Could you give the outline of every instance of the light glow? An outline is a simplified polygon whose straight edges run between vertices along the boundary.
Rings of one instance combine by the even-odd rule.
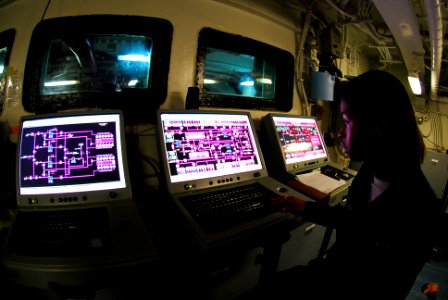
[[[128,83],[128,86],[132,87],[130,86],[136,86],[138,82],[138,80],[136,79],[132,80],[131,79]]]
[[[268,78],[257,78],[257,82],[264,84],[267,84],[272,85],[272,80]]]
[[[128,61],[145,62],[150,62],[150,58],[149,54],[147,55],[127,54],[129,55],[118,55],[118,60],[121,61]]]
[[[244,81],[240,82],[240,85],[243,86],[254,86],[254,81],[252,80],[246,80],[248,81]]]
[[[204,79],[204,84],[215,84],[218,82],[216,80],[212,79]]]
[[[80,83],[80,81],[78,80],[62,80],[60,81],[54,81],[46,82],[45,81],[44,86],[49,87],[60,86],[75,85]]]
[[[421,95],[422,91],[421,83],[419,78],[418,75],[413,74],[409,74],[408,79],[409,83],[413,93],[416,95]]]

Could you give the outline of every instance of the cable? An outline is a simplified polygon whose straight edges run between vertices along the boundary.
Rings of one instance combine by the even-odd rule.
[[[51,2],[51,0],[48,0],[47,4],[42,15],[41,20],[41,22],[44,18],[46,14],[48,8]]]
[[[160,172],[159,168],[157,164],[159,164],[155,161],[156,160],[150,157],[145,155],[141,155],[141,158],[151,166],[156,173],[160,173]]]
[[[141,159],[150,165],[154,171],[159,182],[159,183],[162,182],[161,174],[160,169],[159,170],[158,164],[154,159],[150,157],[145,155],[141,155]]]
[[[296,72],[297,78],[296,83],[296,87],[301,98],[302,108],[302,113],[305,115],[309,115],[309,111],[308,107],[309,105],[303,80],[302,76],[304,57],[304,46],[308,32],[311,18],[311,8],[313,4],[312,2],[306,16],[299,45],[297,47],[297,52],[296,56],[298,61],[297,62],[297,68]],[[296,42],[297,40],[297,34],[296,36]]]

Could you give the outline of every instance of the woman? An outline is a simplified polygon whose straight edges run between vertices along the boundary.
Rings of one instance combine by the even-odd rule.
[[[373,70],[362,74],[349,81],[340,91],[340,107],[343,123],[338,135],[345,150],[352,161],[363,162],[361,167],[351,186],[345,206],[330,207],[324,203],[311,203],[292,197],[272,199],[282,210],[301,214],[305,220],[336,228],[336,243],[330,250],[325,259],[305,267],[292,269],[278,274],[269,290],[274,293],[297,293],[299,299],[405,299],[432,248],[431,239],[433,224],[439,209],[438,201],[421,170],[420,165],[424,157],[425,149],[422,137],[416,123],[412,106],[406,90],[398,79],[385,71]]]

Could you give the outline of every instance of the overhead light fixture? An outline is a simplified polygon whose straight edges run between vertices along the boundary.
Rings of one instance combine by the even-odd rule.
[[[422,87],[420,79],[418,75],[418,73],[414,73],[410,72],[408,75],[408,80],[413,93],[416,95],[421,95],[422,93]]]

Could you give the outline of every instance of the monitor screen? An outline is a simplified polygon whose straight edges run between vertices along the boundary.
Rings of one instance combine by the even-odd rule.
[[[230,181],[228,176],[236,174],[254,174],[263,170],[263,159],[261,155],[250,115],[246,113],[235,112],[201,111],[185,111],[181,112],[163,111],[159,113],[160,136],[162,147],[161,152],[168,184],[178,184],[183,187],[185,182],[198,185],[203,181],[208,187],[209,179],[215,177],[221,177],[223,182]],[[236,178],[241,181],[244,176]]]
[[[292,54],[284,50],[262,42],[238,35],[231,34],[210,28],[204,28],[200,31],[198,42],[196,81],[199,91],[200,105],[206,107],[216,107],[246,109],[289,111],[292,107],[294,74],[294,58]]]
[[[104,201],[127,198],[131,195],[127,171],[127,162],[125,154],[125,145],[123,117],[120,111],[90,111],[29,116],[22,118],[18,147],[18,187],[19,205],[31,205],[35,206],[46,205],[71,204]]]
[[[204,80],[204,92],[208,94],[218,94],[230,96],[239,96],[263,99],[273,99],[275,95],[276,77],[276,68],[274,63],[264,58],[259,58],[254,55],[251,55],[209,47],[206,50]]]
[[[327,152],[317,121],[314,117],[313,117],[273,114],[269,114],[263,118],[263,122],[268,134],[268,138],[272,141],[271,145],[277,145],[278,151],[277,152],[281,157],[285,169],[289,171],[294,170],[299,171],[321,166],[329,161]]]

